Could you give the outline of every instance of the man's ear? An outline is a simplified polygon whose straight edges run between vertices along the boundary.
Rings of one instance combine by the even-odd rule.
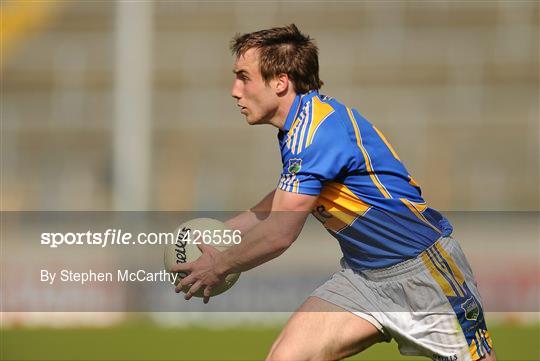
[[[288,89],[291,85],[287,74],[283,73],[282,73],[275,77],[275,79],[276,83],[275,88],[277,94],[281,94],[286,93]]]

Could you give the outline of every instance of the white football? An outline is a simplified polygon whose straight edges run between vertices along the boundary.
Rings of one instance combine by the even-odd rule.
[[[201,254],[201,253],[196,243],[206,244],[222,251],[233,245],[238,244],[241,240],[239,230],[234,231],[230,229],[222,222],[214,219],[206,218],[198,218],[189,221],[179,226],[175,232],[176,238],[175,244],[170,244],[166,245],[164,253],[164,262],[165,270],[169,271],[175,264],[191,262],[195,261]],[[225,280],[212,288],[211,296],[216,296],[226,291],[234,285],[240,276],[240,273],[234,273],[226,276]],[[182,272],[176,274],[172,273],[176,286],[181,280],[189,274]],[[203,297],[204,288],[200,288],[193,296],[199,297]],[[190,289],[187,285],[181,289],[185,293]]]

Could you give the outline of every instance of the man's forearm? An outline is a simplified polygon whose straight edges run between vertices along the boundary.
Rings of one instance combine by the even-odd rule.
[[[228,220],[224,223],[228,226],[227,227],[233,230],[239,230],[243,234],[247,233],[264,219],[261,214],[256,213],[251,210],[243,212]]]
[[[268,216],[272,207],[272,200],[274,196],[275,191],[273,191],[268,194],[257,204],[249,210],[245,211],[234,217],[226,221],[225,224],[231,229],[236,230],[240,230],[241,234],[245,234],[262,221],[266,219]]]
[[[216,267],[218,273],[224,274],[240,272],[246,271],[270,260],[280,255],[294,242],[301,230],[308,213],[304,212],[273,212],[267,219],[259,223],[250,231],[243,235],[242,242],[238,245],[229,248],[220,254]]]

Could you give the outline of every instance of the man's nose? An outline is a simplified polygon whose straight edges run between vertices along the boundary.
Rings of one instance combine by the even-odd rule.
[[[231,96],[236,99],[239,100],[241,97],[241,93],[238,85],[239,85],[237,80],[236,79],[233,83],[233,85],[231,91]]]

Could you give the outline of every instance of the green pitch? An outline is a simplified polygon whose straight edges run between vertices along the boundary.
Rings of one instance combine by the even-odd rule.
[[[279,331],[279,328],[236,328],[216,330],[197,328],[165,328],[146,323],[142,324],[137,323],[112,328],[56,329],[17,329],[1,330],[0,345],[0,360],[182,360],[262,360]],[[540,337],[539,326],[500,326],[490,328],[499,360],[540,360]],[[360,355],[356,356],[350,360],[427,360],[423,358],[403,357],[399,355],[396,343],[378,344]]]

